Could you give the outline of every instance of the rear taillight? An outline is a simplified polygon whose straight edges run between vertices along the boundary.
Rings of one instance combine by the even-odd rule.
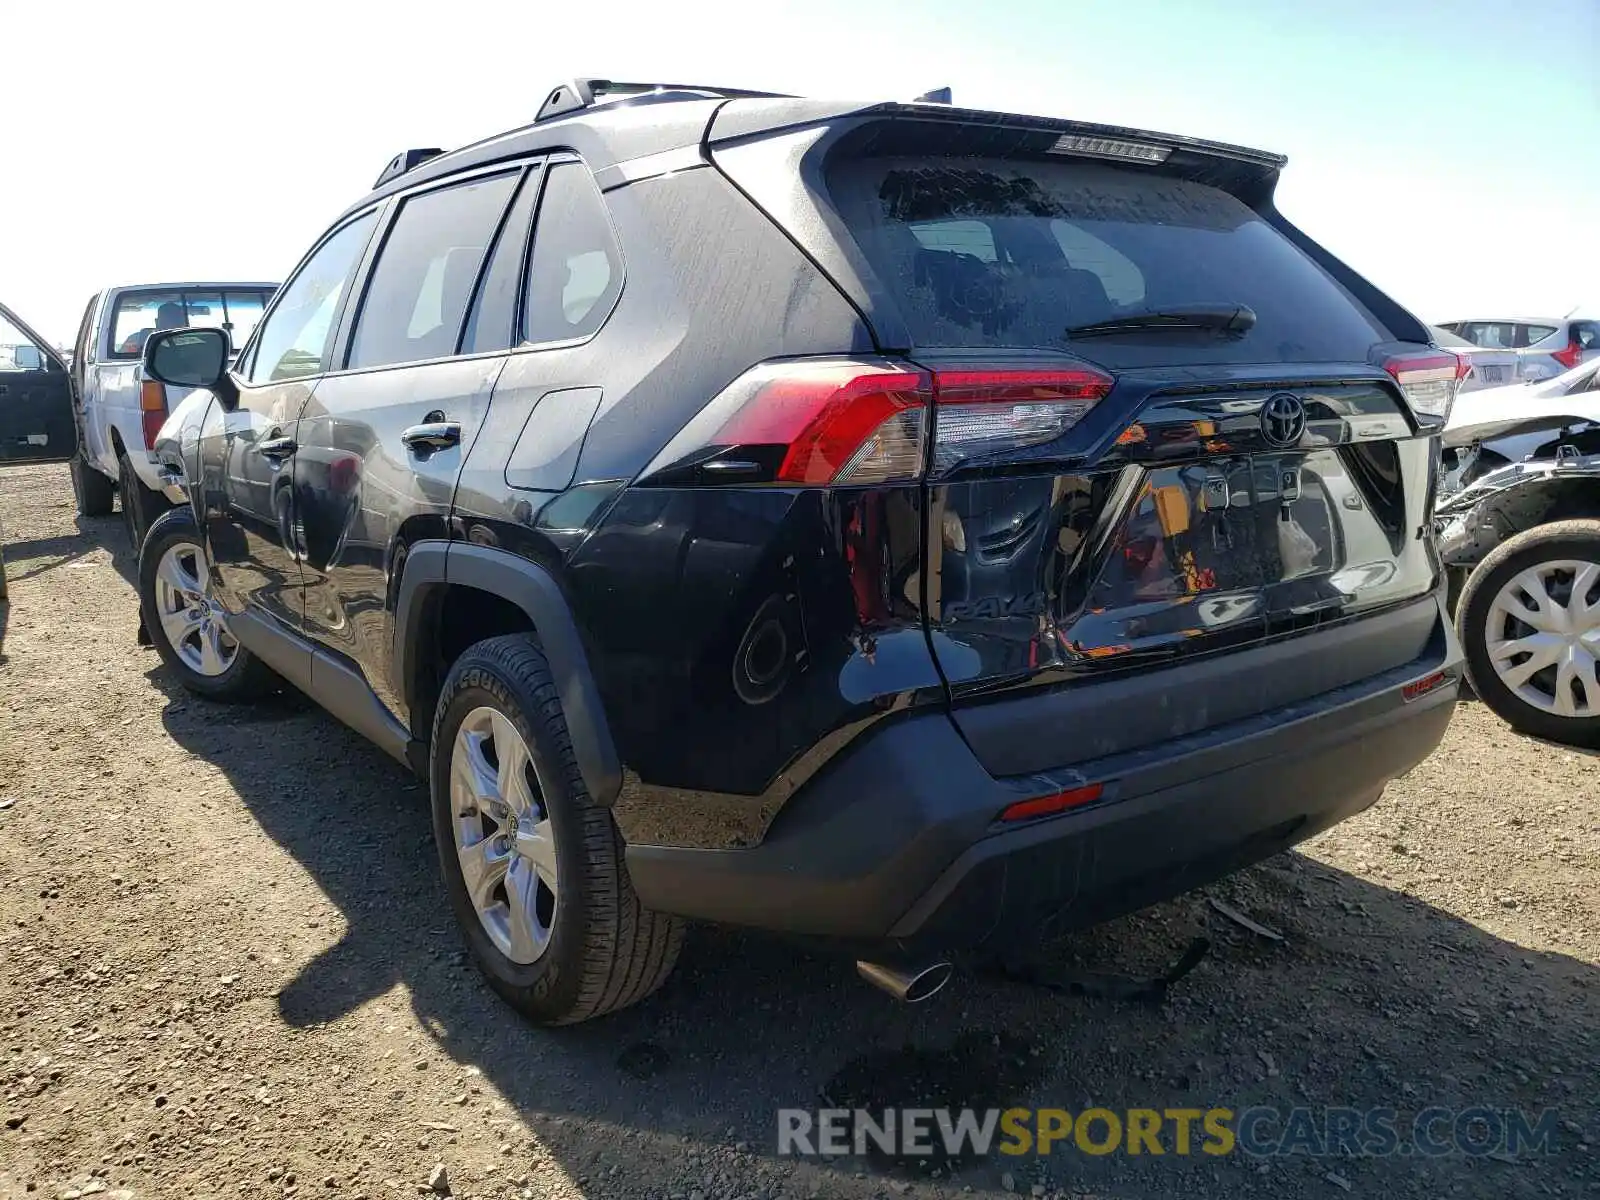
[[[943,474],[967,459],[992,456],[1053,441],[1077,424],[1112,387],[1112,377],[1090,366],[1036,370],[1011,368],[935,371],[934,384],[937,409],[935,420],[934,471]]]
[[[160,430],[168,417],[168,406],[165,387],[162,383],[146,378],[141,384],[140,393],[140,403],[144,444],[147,449],[153,449]]]
[[[1567,370],[1575,369],[1582,360],[1583,348],[1580,342],[1574,337],[1564,349],[1554,351],[1551,356]]]
[[[1384,361],[1383,367],[1398,383],[1408,403],[1414,412],[1443,420],[1447,419],[1461,382],[1473,370],[1469,355],[1440,350],[1422,350],[1393,355]]]
[[[672,440],[642,476],[652,483],[769,483],[819,485],[863,485],[921,478],[929,458],[929,412],[934,410],[932,460],[935,473],[945,473],[965,461],[1051,442],[1073,427],[1112,386],[1111,376],[1081,364],[1047,368],[924,369],[913,364],[866,359],[811,359],[765,363],[751,369],[723,390]]]
[[[776,455],[771,479],[785,483],[871,483],[917,475],[924,457],[926,399],[929,386],[926,373],[907,367],[853,362],[793,362],[761,366],[743,376],[709,407],[724,410],[731,400],[733,409],[718,424],[707,445],[760,450],[769,460]]]

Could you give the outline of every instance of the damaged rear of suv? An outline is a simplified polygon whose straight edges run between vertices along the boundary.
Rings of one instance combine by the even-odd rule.
[[[1438,439],[1463,368],[1408,314],[1282,219],[1271,201],[1283,160],[1255,151],[1151,133],[927,104],[844,104],[707,88],[575,82],[553,90],[533,125],[450,154],[405,154],[319,244],[224,379],[183,463],[195,507],[146,542],[146,606],[157,647],[191,607],[236,663],[268,664],[430,778],[442,869],[473,954],[499,992],[539,1021],[575,1021],[637,1001],[667,976],[683,918],[741,924],[824,941],[861,959],[869,979],[914,998],[934,990],[946,962],[1128,911],[1272,854],[1364,808],[1437,745],[1449,720],[1461,673],[1429,517]],[[223,362],[190,332],[155,335],[146,366],[162,378],[164,357]],[[278,316],[316,313],[315,339]]]
[[[776,100],[736,102],[718,114],[709,135],[711,161],[786,231],[864,314],[878,356],[842,363],[765,363],[729,387],[658,456],[636,486],[714,489],[810,484],[841,503],[857,643],[838,680],[883,676],[891,638],[901,695],[870,688],[882,711],[842,749],[788,763],[765,794],[789,794],[755,848],[708,853],[658,846],[631,848],[628,862],[645,899],[697,916],[887,941],[910,960],[1002,937],[1092,922],[1178,892],[1284,848],[1365,807],[1439,742],[1460,677],[1428,518],[1437,440],[1462,370],[1457,357],[1430,346],[1425,327],[1282,219],[1271,202],[1282,159],[1234,147],[1057,121],[912,106],[851,111]],[[852,535],[878,550],[849,556]]]

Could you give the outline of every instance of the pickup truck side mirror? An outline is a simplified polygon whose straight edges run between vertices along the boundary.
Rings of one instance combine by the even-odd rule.
[[[228,408],[237,400],[237,391],[228,375],[230,348],[229,335],[222,329],[206,327],[157,331],[148,336],[143,349],[143,369],[145,377],[174,387],[211,389]]]

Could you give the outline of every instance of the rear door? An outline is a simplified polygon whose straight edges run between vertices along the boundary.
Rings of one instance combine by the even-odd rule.
[[[1398,351],[1444,377],[1434,410],[1453,393],[1458,360],[1414,341],[1425,329],[1402,311],[1390,328],[1266,213],[1215,183],[1228,172],[1188,164],[1171,171],[1080,156],[1055,157],[1049,140],[1029,158],[952,153],[931,133],[907,136],[889,131],[823,164],[827,193],[868,266],[861,300],[879,330],[904,329],[907,356],[932,374],[935,398],[928,477],[924,606],[934,652],[954,699],[953,716],[982,762],[996,775],[1025,772],[1138,746],[1194,727],[1250,714],[1411,660],[1438,614],[1397,640],[1321,668],[1211,685],[1216,692],[1151,715],[1148,689],[1096,690],[1093,721],[1056,705],[988,712],[987,701],[1030,691],[1087,698],[1080,685],[1266,643],[1424,596],[1437,578],[1425,527],[1432,448],[1397,381],[1381,367]],[[1271,196],[1258,180],[1240,192]]]
[[[0,304],[0,462],[61,460],[70,458],[76,448],[70,375],[62,357],[9,309]]]
[[[354,666],[394,713],[404,712],[399,694],[388,685],[392,630],[391,581],[398,578],[397,559],[414,540],[447,538],[446,520],[462,461],[486,414],[496,378],[504,364],[507,347],[463,350],[464,327],[476,286],[509,206],[520,188],[536,186],[530,171],[517,165],[450,181],[397,200],[365,282],[339,339],[338,369],[320,382],[299,419],[294,474],[301,565],[306,583],[305,628],[312,639]]]

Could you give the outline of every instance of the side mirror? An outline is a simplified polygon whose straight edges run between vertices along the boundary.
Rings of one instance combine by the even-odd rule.
[[[154,332],[147,338],[143,350],[144,375],[161,383],[182,388],[217,388],[226,377],[230,349],[229,338],[225,331],[215,328],[186,328]]]

